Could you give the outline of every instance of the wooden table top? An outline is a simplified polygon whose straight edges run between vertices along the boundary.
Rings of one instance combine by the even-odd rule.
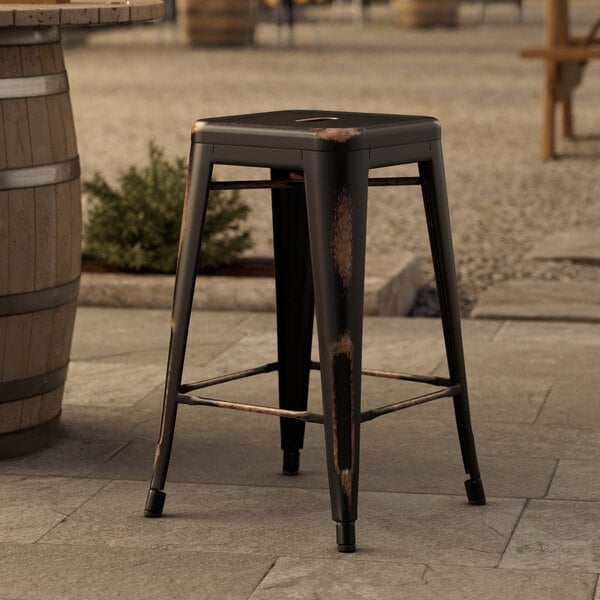
[[[82,2],[76,1],[58,4],[0,4],[0,27],[21,27],[44,26],[73,25],[95,25],[153,20],[162,18],[164,14],[164,5],[162,0],[107,0],[103,2]]]

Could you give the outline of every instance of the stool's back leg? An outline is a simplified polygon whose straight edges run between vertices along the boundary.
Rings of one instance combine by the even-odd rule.
[[[272,189],[273,234],[276,276],[277,330],[278,344],[279,406],[283,409],[303,411],[307,409],[314,310],[314,299],[305,194],[303,188]],[[281,418],[281,447],[283,451],[283,473],[296,474],[299,468],[299,451],[303,446],[305,422],[295,419]],[[290,179],[290,171],[273,169],[271,173],[272,179]]]
[[[192,144],[187,188],[183,211],[171,325],[171,335],[168,359],[161,427],[156,449],[152,479],[146,505],[145,516],[156,517],[161,516],[165,498],[163,490],[166,480],[173,439],[177,410],[177,396],[181,382],[186,344],[197,269],[198,258],[208,199],[208,187],[211,179],[212,165],[210,160],[211,147],[198,144]]]
[[[427,221],[445,342],[449,373],[452,384],[459,384],[462,392],[454,398],[454,407],[461,450],[465,471],[469,476],[469,480],[464,483],[470,503],[485,504],[485,497],[479,471],[474,439],[471,425],[461,329],[459,302],[453,251],[441,146],[439,142],[434,142],[432,160],[418,163],[420,176],[427,182],[422,188],[425,210]]]
[[[325,436],[333,520],[337,521],[337,539],[339,551],[351,552],[355,550],[354,524],[357,516],[360,420],[362,338],[368,171],[368,151],[350,153],[303,152],[310,243],[313,269],[320,356]]]

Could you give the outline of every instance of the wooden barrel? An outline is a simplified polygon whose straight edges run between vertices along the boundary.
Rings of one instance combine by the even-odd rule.
[[[190,44],[202,46],[243,46],[252,44],[256,22],[257,0],[181,0],[178,4],[178,19]]]
[[[23,27],[2,30],[0,38],[0,123],[3,133],[0,137],[0,457],[16,456],[40,447],[51,441],[58,429],[63,391],[68,367],[80,273],[81,239],[81,211],[78,156],[73,119],[59,31],[56,27],[36,28]]]
[[[397,25],[404,26],[418,27],[441,26],[452,26],[456,25],[458,17],[458,0],[392,0],[392,7],[395,21]]]

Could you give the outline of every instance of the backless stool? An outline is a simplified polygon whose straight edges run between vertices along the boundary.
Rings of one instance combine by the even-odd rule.
[[[217,406],[280,416],[284,474],[298,473],[305,421],[324,424],[332,516],[337,524],[337,548],[343,552],[355,551],[355,523],[357,515],[360,425],[363,421],[442,397],[452,397],[465,472],[467,497],[471,504],[485,504],[470,421],[455,272],[438,121],[430,117],[295,110],[208,119],[196,122],[192,134],[188,188],[184,209],[173,306],[172,328],[161,427],[145,514],[148,518],[161,516],[165,499],[164,489],[179,404]],[[272,192],[278,344],[277,362],[203,381],[183,385],[181,380],[197,266],[209,189],[271,188]],[[362,369],[362,330],[368,185],[412,185],[422,188],[442,319],[449,378],[431,377]],[[210,399],[198,395],[197,390],[228,381],[277,370],[280,409]],[[434,384],[440,390],[361,413],[361,374]],[[271,180],[210,183],[214,163],[271,168]],[[418,162],[419,177],[369,179],[369,169]],[[309,370],[321,370],[323,415],[307,412]],[[313,362],[310,355],[315,304],[320,361]]]

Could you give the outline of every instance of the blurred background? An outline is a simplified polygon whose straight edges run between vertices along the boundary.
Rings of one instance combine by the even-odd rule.
[[[266,5],[244,0],[215,1],[187,0],[167,9],[169,19],[162,23],[66,31],[65,51],[84,179],[99,171],[110,181],[130,165],[145,162],[150,139],[164,147],[167,157],[187,156],[191,126],[197,118],[295,108],[435,115],[441,122],[458,272],[466,314],[483,290],[508,279],[540,281],[600,281],[599,266],[570,260],[541,261],[528,258],[528,252],[547,237],[568,230],[600,227],[600,62],[591,60],[574,95],[575,141],[557,137],[557,160],[540,161],[544,61],[521,59],[522,48],[544,45],[545,2],[459,2],[455,0],[407,0],[295,4],[291,26],[289,7],[271,0]],[[368,253],[377,254],[399,246],[422,257],[424,304],[432,278],[419,190],[382,188],[371,190],[368,229]],[[271,255],[270,198],[266,192],[247,192],[255,255]],[[570,29],[585,35],[600,14],[598,1],[578,0],[570,3]],[[259,169],[249,173],[226,167],[216,169],[218,179],[264,177]],[[411,174],[399,167],[393,172]]]

